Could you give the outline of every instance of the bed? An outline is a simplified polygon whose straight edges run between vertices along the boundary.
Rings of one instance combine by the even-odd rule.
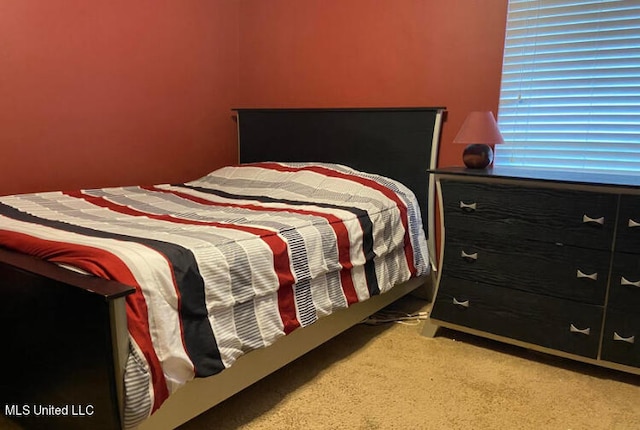
[[[431,185],[425,171],[435,166],[444,108],[384,108],[376,109],[234,109],[238,127],[240,164],[222,168],[184,184],[110,188],[0,197],[0,302],[6,375],[1,394],[4,415],[26,428],[160,429],[177,427],[429,281],[433,241],[425,236],[433,222]],[[354,245],[340,238],[360,237]],[[204,248],[203,242],[218,244],[214,249]],[[225,208],[223,218],[211,217]]]

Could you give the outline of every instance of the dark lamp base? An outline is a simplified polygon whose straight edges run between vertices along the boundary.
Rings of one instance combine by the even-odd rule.
[[[466,167],[476,169],[480,169],[485,168],[491,164],[493,160],[493,152],[490,146],[483,144],[470,144],[463,150],[463,161]]]

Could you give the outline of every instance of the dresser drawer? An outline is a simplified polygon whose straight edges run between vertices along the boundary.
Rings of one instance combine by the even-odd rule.
[[[443,274],[450,277],[474,281],[551,296],[564,298],[593,304],[604,305],[611,253],[607,251],[574,247],[504,236],[498,238],[480,232],[466,235],[456,230],[447,230],[445,240]]]
[[[618,226],[615,245],[616,251],[640,254],[640,196],[634,195],[623,195],[620,199],[620,210],[618,218]]]
[[[612,362],[634,366],[640,366],[640,314],[616,310],[608,308],[603,337],[601,359]]]
[[[640,312],[640,255],[615,253],[613,259],[613,263],[609,291],[609,295],[608,306],[630,311]]]
[[[603,313],[603,307],[586,304],[488,285],[477,282],[466,281],[448,277],[443,275],[431,314],[432,318],[475,329],[566,352],[591,358],[597,358]]]
[[[611,249],[617,206],[617,195],[583,191],[554,189],[491,183],[492,182],[474,183],[441,179],[445,229],[452,228],[467,231],[484,231],[491,234],[502,235],[506,234],[543,241],[603,249]]]

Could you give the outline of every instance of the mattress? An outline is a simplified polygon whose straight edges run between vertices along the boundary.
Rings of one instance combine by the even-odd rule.
[[[174,392],[190,380],[219,373],[248,351],[272,345],[278,338],[332,313],[384,292],[401,282],[429,273],[427,249],[419,205],[410,189],[392,179],[334,164],[272,162],[227,166],[188,183],[37,193],[0,197],[0,246],[37,257],[95,276],[116,280],[136,288],[126,299],[130,349],[125,372],[125,426],[133,427],[154,412]]]

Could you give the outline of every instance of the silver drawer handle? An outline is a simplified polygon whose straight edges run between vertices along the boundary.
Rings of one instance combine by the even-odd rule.
[[[635,336],[625,337],[620,336],[618,333],[614,332],[613,339],[615,341],[619,341],[626,342],[630,344],[634,344],[635,342]]]
[[[464,302],[458,301],[454,296],[453,300],[453,304],[459,306],[461,306],[467,308],[469,307],[469,300],[463,301]]]
[[[461,252],[461,258],[468,260],[477,260],[478,258],[478,253],[467,254],[463,249]]]
[[[460,201],[460,208],[466,211],[471,212],[469,211],[474,211],[477,209],[477,205],[474,201],[474,203],[466,203],[462,201]]]
[[[590,335],[590,328],[580,329],[579,329],[573,324],[571,324],[570,327],[570,332],[574,333],[578,333],[586,335]]]
[[[577,278],[585,278],[593,280],[597,280],[598,276],[598,274],[599,273],[595,272],[591,274],[587,274],[578,269],[576,274]]]
[[[622,276],[621,278],[620,285],[640,287],[640,281],[631,281]]]
[[[583,214],[583,223],[596,223],[600,225],[604,225],[605,219],[604,217],[596,218],[592,218],[585,214],[584,216]]]
[[[636,227],[640,227],[640,222],[636,222],[635,220],[631,219],[629,219],[628,222],[628,227],[632,228]]]

